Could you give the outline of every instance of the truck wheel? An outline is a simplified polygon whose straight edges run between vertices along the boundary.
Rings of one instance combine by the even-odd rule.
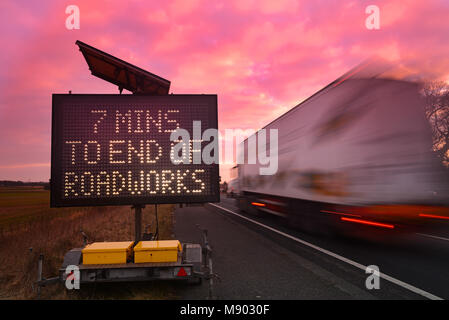
[[[245,197],[247,209],[246,212],[254,216],[261,216],[262,214],[262,213],[258,208],[251,204],[253,202],[257,202],[257,198],[255,197],[247,197],[246,199]]]
[[[295,214],[296,213],[290,212],[288,213],[288,217],[286,220],[288,228],[289,227],[296,229],[298,229],[302,227],[302,225],[301,223],[304,218],[303,216]]]
[[[307,233],[316,234],[322,232],[322,225],[317,221],[316,217],[319,212],[319,208],[315,205],[305,202],[294,202],[290,204],[288,218],[288,224],[293,228],[298,229]]]
[[[237,200],[237,206],[240,211],[246,212],[247,208],[247,202],[245,198],[243,197],[238,197]]]

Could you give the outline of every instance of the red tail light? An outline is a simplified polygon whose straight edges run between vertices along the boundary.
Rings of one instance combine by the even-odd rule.
[[[449,220],[449,217],[445,216],[434,215],[430,214],[424,214],[420,213],[419,216],[422,217],[431,218],[440,219],[444,219]]]
[[[263,203],[254,202],[250,203],[255,206],[264,207],[267,205]]]
[[[326,213],[330,213],[340,215],[352,216],[357,217],[361,217],[360,215],[345,213],[338,212],[325,210],[321,210],[321,212]]]
[[[351,222],[357,223],[374,226],[386,228],[393,229],[394,227],[394,225],[382,223],[371,221],[359,219],[355,219],[351,218],[341,217],[341,220]]]

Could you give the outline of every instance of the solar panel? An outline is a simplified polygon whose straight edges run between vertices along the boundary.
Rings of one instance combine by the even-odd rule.
[[[136,94],[161,95],[165,95],[169,93],[170,81],[167,80],[140,68],[84,43],[80,41],[76,41],[76,42],[87,63],[92,74],[93,75],[118,86],[121,93],[124,88]]]

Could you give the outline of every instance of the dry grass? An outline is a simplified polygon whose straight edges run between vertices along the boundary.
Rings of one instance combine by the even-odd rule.
[[[96,207],[53,209],[49,208],[49,191],[26,188],[22,189],[0,189],[0,299],[31,299],[36,298],[36,294],[32,287],[37,277],[37,264],[39,255],[44,254],[44,277],[49,278],[57,275],[65,253],[72,248],[81,247],[83,242],[80,230],[84,231],[89,237],[89,242],[98,241],[122,241],[134,239],[134,214],[130,207]],[[102,299],[161,299],[174,297],[172,285],[163,283],[149,283],[138,284],[116,284],[91,286],[85,290],[69,292],[64,290],[62,285],[52,285],[42,289],[41,298],[50,299],[83,299],[87,298]],[[174,206],[170,205],[160,205],[158,209],[160,239],[172,239],[173,213]],[[151,224],[153,232],[155,224],[154,210],[153,206],[148,206],[143,211],[143,226]]]

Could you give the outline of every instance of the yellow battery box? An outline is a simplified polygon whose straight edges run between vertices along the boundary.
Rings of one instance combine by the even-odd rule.
[[[96,242],[88,245],[82,249],[83,264],[120,264],[125,263],[129,260],[131,260],[133,241],[126,241],[124,242]]]
[[[134,263],[159,262],[176,262],[178,258],[178,252],[182,252],[182,246],[178,240],[164,240],[160,241],[142,241],[137,244],[134,248]]]

